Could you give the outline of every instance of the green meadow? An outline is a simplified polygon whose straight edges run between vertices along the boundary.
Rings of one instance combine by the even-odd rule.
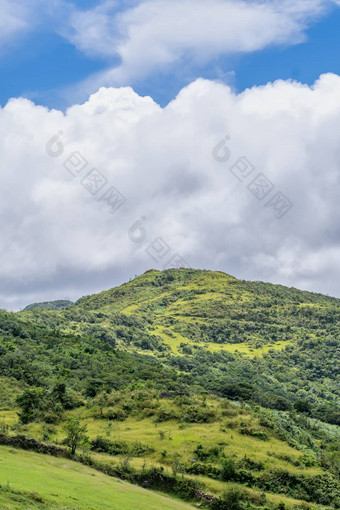
[[[85,467],[75,462],[30,452],[25,452],[4,447],[0,447],[0,484],[5,488],[4,493],[0,487],[0,496],[4,501],[2,509],[13,509],[24,510],[28,508],[52,508],[68,510],[159,510],[188,510],[193,507],[184,503],[124,482],[116,480],[95,470]],[[15,502],[15,495],[11,494],[10,490],[26,493],[26,502]],[[31,507],[25,507],[30,499],[27,493],[33,493]]]

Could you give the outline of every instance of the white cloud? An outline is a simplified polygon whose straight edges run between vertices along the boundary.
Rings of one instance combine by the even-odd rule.
[[[51,0],[47,2],[44,0],[0,0],[0,7],[1,11],[0,20],[0,53],[6,52],[11,45],[21,43],[24,36],[39,29],[39,28],[44,21],[51,31],[57,31],[59,26],[63,23],[75,12],[74,6],[64,0]]]
[[[268,1],[216,0],[145,0],[127,4],[126,10],[118,10],[116,2],[109,1],[102,2],[99,6],[91,10],[73,13],[63,30],[63,34],[82,51],[89,54],[120,60],[120,64],[116,64],[105,72],[93,77],[88,84],[89,89],[101,85],[116,85],[129,84],[133,80],[144,78],[156,70],[172,70],[174,65],[180,65],[182,70],[186,67],[200,65],[217,57],[257,51],[271,45],[295,44],[304,40],[305,32],[309,25],[328,10],[335,2],[328,0],[274,0]]]
[[[0,6],[1,4],[0,28],[0,47],[10,40],[19,33],[27,29],[27,14],[25,8],[17,4],[17,3],[5,0],[2,0]]]
[[[280,81],[236,95],[226,85],[200,79],[182,90],[178,97],[162,110],[152,99],[139,97],[132,89],[101,89],[84,104],[72,107],[65,113],[40,107],[24,99],[11,100],[0,112],[0,171],[3,179],[0,194],[0,282],[3,306],[15,306],[32,300],[75,296],[110,286],[151,267],[162,268],[144,252],[154,238],[161,236],[172,248],[171,254],[178,253],[194,267],[217,268],[244,278],[264,279],[340,295],[338,282],[340,275],[340,206],[338,195],[340,176],[340,152],[338,138],[340,126],[340,76],[326,74],[312,87],[296,83]],[[240,156],[245,156],[257,167],[253,175],[262,172],[294,202],[294,207],[282,220],[277,220],[273,210],[251,194],[246,183],[240,183],[228,169]],[[111,215],[106,204],[95,199],[63,166],[64,161],[73,151],[79,151],[89,162],[87,169],[98,168],[108,181],[107,187],[116,186],[127,198],[127,202],[115,215]],[[228,132],[231,157],[229,163],[217,163],[212,156],[212,149]],[[45,152],[46,142],[61,130],[65,153],[54,159]],[[144,215],[146,238],[142,243],[133,242],[127,233],[131,226]]]

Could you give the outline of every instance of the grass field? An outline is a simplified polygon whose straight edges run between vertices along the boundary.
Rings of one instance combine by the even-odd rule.
[[[31,502],[31,508],[43,508],[39,504],[39,495],[47,508],[54,508],[52,504],[58,508],[80,510],[132,510],[188,510],[193,507],[184,503],[115,479],[74,462],[29,452],[25,452],[4,447],[0,447],[0,486],[8,486],[16,491],[35,493],[36,503]],[[9,492],[2,493],[0,488],[0,503],[3,498],[1,509],[26,509],[30,498],[21,498],[27,502],[15,502]]]
[[[268,344],[257,348],[245,342],[244,343],[224,344],[219,344],[211,342],[195,342],[186,337],[183,336],[171,330],[171,337],[165,332],[169,329],[162,326],[157,326],[150,332],[162,338],[163,342],[170,347],[172,353],[177,355],[181,352],[180,348],[183,344],[190,347],[196,346],[202,349],[204,349],[210,352],[216,352],[223,351],[233,353],[238,353],[247,357],[253,358],[262,356],[270,350],[283,350],[286,346],[291,345],[292,341],[280,341],[273,344]],[[141,349],[139,352],[142,353]]]

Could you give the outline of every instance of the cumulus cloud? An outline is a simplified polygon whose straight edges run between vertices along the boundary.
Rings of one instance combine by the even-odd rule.
[[[300,83],[280,81],[237,94],[225,85],[205,80],[198,80],[182,90],[176,99],[163,109],[150,98],[138,96],[131,88],[102,88],[85,103],[71,107],[65,113],[44,108],[24,99],[12,99],[0,112],[0,140],[2,185],[0,191],[0,300],[3,307],[15,308],[30,301],[70,297],[107,288],[151,267],[162,268],[176,253],[184,258],[190,266],[223,270],[243,278],[268,280],[339,295],[340,257],[340,209],[338,195],[340,176],[340,151],[338,139],[340,124],[340,77],[332,74],[323,75],[311,88]],[[257,199],[247,187],[260,172],[276,187],[262,200]],[[277,220],[275,208],[268,203],[279,190],[295,205],[283,218]],[[103,197],[112,186],[125,196],[126,202],[113,214]],[[230,169],[243,155],[255,168],[250,176],[237,179]],[[88,180],[80,181],[94,168],[98,170],[105,185],[96,195]],[[228,160],[219,163],[211,152],[227,134],[230,138],[226,147],[219,153]],[[164,256],[155,262],[159,242],[163,243]],[[148,254],[146,250],[156,238],[158,242]]]
[[[156,70],[170,70],[180,63],[182,69],[201,65],[215,58],[257,51],[271,45],[296,44],[304,41],[306,28],[338,2],[327,0],[276,0],[266,1],[220,0],[146,0],[132,3],[128,2],[124,9],[111,0],[102,2],[96,8],[86,11],[75,11],[61,31],[78,49],[90,55],[115,59],[115,64],[108,70],[92,77],[87,84],[89,89],[100,85],[115,85],[130,84],[132,80],[144,78]]]

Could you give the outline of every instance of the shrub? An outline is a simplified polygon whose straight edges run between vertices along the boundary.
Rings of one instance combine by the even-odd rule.
[[[231,481],[237,479],[237,474],[236,465],[234,459],[230,457],[226,458],[222,465],[221,470],[221,479],[224,481]]]
[[[232,488],[223,494],[223,496],[216,501],[212,503],[211,508],[213,510],[239,510],[243,509],[243,503],[247,498],[246,492],[238,488]]]
[[[127,417],[127,415],[122,408],[118,407],[110,407],[103,411],[103,416],[104,418],[109,420],[124,421]]]
[[[142,456],[154,452],[153,449],[140,443],[134,443],[130,444],[123,441],[112,441],[108,439],[99,436],[95,439],[91,441],[91,450],[104,453],[107,453],[114,456],[119,455],[125,455],[129,454],[136,457]]]
[[[239,430],[241,434],[246,435],[248,435],[264,441],[266,441],[268,440],[268,436],[264,431],[258,430],[251,428],[244,427]]]

